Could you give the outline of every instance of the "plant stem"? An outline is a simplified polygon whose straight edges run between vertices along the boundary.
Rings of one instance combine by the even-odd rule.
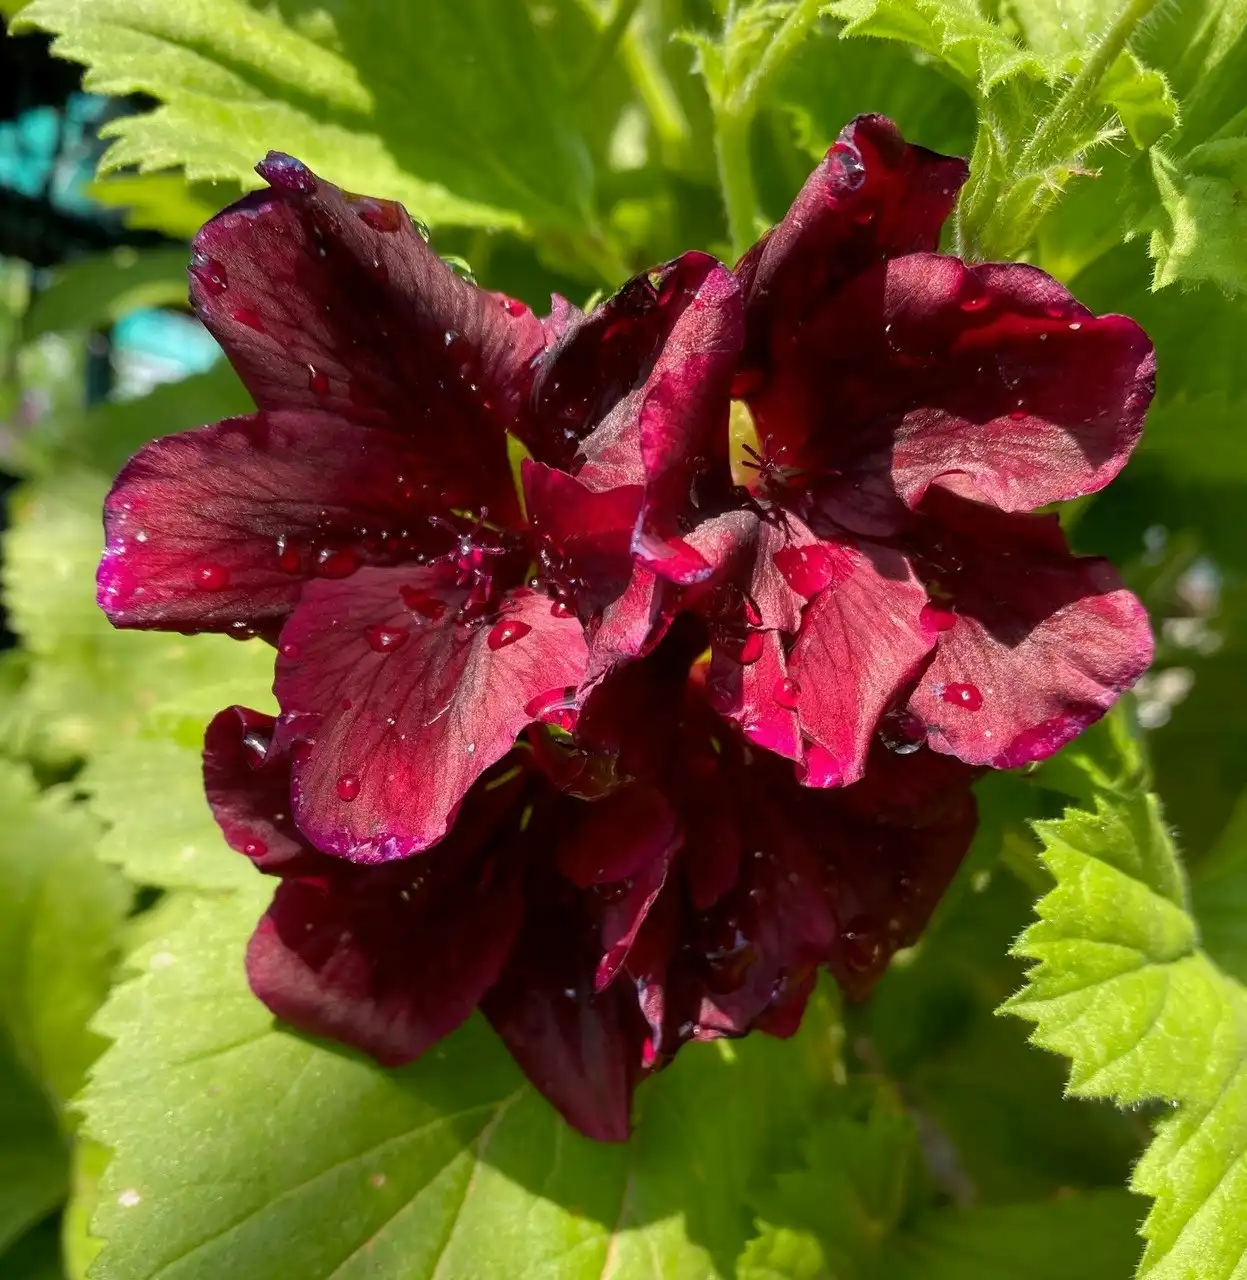
[[[733,252],[739,257],[755,240],[759,210],[749,148],[750,128],[763,97],[780,71],[804,38],[811,24],[817,19],[823,0],[798,0],[768,42],[762,54],[742,83],[724,98],[714,101],[716,159]]]
[[[1159,0],[1129,0],[1108,31],[1066,89],[1019,156],[1016,168],[1022,172],[1048,160],[1047,150],[1060,151],[1071,120],[1086,110],[1105,75],[1122,52],[1140,23],[1157,4]]]
[[[741,86],[730,96],[729,109],[733,114],[747,115],[751,120],[763,93],[804,38],[809,27],[817,18],[824,0],[800,0],[776,30],[755,66]]]
[[[652,122],[655,132],[664,148],[664,158],[671,162],[675,160],[689,141],[692,132],[679,100],[659,61],[638,26],[634,25],[622,35],[620,52],[621,60]]]
[[[749,141],[751,118],[740,118],[724,110],[715,113],[715,147],[719,178],[727,216],[730,240],[734,256],[741,257],[755,239],[758,204],[749,151]]]

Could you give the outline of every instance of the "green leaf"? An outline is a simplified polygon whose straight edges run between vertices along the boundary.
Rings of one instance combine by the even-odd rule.
[[[190,239],[208,219],[241,193],[236,183],[190,185],[178,172],[120,173],[97,179],[88,186],[87,193],[101,205],[124,210],[126,225],[134,229],[155,230],[178,239]]]
[[[1066,1280],[1108,1280],[1126,1276],[1137,1255],[1138,1202],[1124,1191],[1107,1190],[1073,1195],[1042,1203],[932,1212],[920,1216],[887,1252],[879,1275],[889,1280],[1047,1280],[1058,1275]]]
[[[138,250],[124,246],[106,254],[82,260],[58,269],[50,284],[39,292],[24,319],[24,336],[28,341],[48,332],[106,327],[129,311],[141,307],[185,304],[187,252],[181,247]]]
[[[24,1236],[0,1257],[0,1273],[8,1280],[64,1280],[65,1274],[61,1262],[58,1234],[55,1219],[49,1219]]]
[[[1160,224],[1152,233],[1148,247],[1156,262],[1155,285],[1158,289],[1179,282],[1187,284],[1207,281],[1230,293],[1247,294],[1247,137],[1237,136],[1206,142],[1179,160],[1156,152],[1153,156],[1153,173],[1161,204]]]
[[[250,1280],[443,1276],[689,1277],[725,1276],[749,1233],[745,1183],[791,1145],[823,1086],[836,1045],[826,1018],[814,1014],[794,1042],[753,1039],[735,1046],[697,1047],[642,1090],[639,1131],[627,1146],[597,1145],[571,1132],[527,1083],[479,1017],[409,1068],[386,1072],[352,1054],[279,1029],[246,988],[241,953],[269,892],[257,875],[248,889],[198,901],[191,920],[150,943],[136,958],[144,973],[115,990],[98,1023],[115,1042],[97,1066],[83,1103],[90,1135],[114,1149],[92,1232],[108,1241],[92,1272],[96,1280],[244,1275]]]
[[[93,857],[99,828],[87,812],[59,790],[39,794],[26,769],[0,761],[0,811],[6,816],[0,839],[0,1019],[24,1063],[53,1099],[64,1101],[74,1094],[102,1045],[86,1025],[107,992],[111,967],[116,960],[121,926],[130,905],[130,894],[121,878]]]
[[[56,1120],[47,1100],[13,1056],[5,1036],[0,1033],[0,1268],[6,1261],[2,1255],[9,1244],[50,1212],[64,1196],[67,1180],[67,1150]],[[8,1279],[9,1271],[0,1271]]]
[[[1200,947],[1178,860],[1154,795],[1140,791],[1097,794],[1093,812],[1070,810],[1063,819],[1038,824],[1044,862],[1057,884],[1037,905],[1039,920],[1018,939],[1017,954],[1037,962],[1024,988],[1003,1007],[1035,1024],[1033,1041],[1070,1059],[1070,1093],[1087,1097],[1110,1097],[1125,1106],[1162,1099],[1176,1111],[1158,1125],[1155,1140],[1134,1171],[1132,1189],[1156,1199],[1143,1228],[1147,1244],[1140,1274],[1161,1280],[1237,1274],[1247,1260],[1247,1220],[1237,1210],[1247,1191],[1247,989],[1216,968]]]
[[[69,1280],[86,1280],[89,1268],[103,1244],[90,1234],[90,1220],[98,1204],[99,1184],[111,1157],[107,1149],[96,1143],[83,1139],[75,1144],[72,1161],[70,1197],[62,1219],[61,1244],[64,1257],[64,1271]]]
[[[1195,869],[1192,887],[1193,908],[1200,927],[1202,944],[1221,966],[1239,980],[1247,983],[1247,791],[1244,791],[1217,843]]]
[[[844,36],[871,36],[905,42],[938,59],[983,97],[1005,82],[1019,76],[1046,82],[1055,80],[1061,71],[1058,62],[1044,59],[1011,37],[1000,25],[984,15],[975,0],[832,0],[825,10],[845,22]]]
[[[68,469],[84,469],[110,475],[118,471],[135,451],[150,440],[169,433],[192,429],[223,418],[252,412],[254,405],[228,362],[220,359],[209,371],[156,387],[146,395],[134,399],[102,402],[88,409],[56,412],[40,422],[39,430],[23,440],[19,459],[25,470],[39,476],[64,473]]]
[[[89,797],[90,808],[108,827],[97,848],[100,859],[119,868],[133,883],[169,889],[226,890],[253,884],[256,875],[249,861],[227,846],[211,814],[204,794],[199,747],[161,738],[141,737],[120,740],[91,758],[76,782]],[[229,695],[221,693],[220,706],[228,705]],[[202,720],[197,734],[202,739]]]
[[[258,642],[242,644],[221,636],[184,637],[154,633],[115,631],[94,602],[94,572],[102,544],[100,512],[108,481],[93,473],[69,472],[43,483],[24,486],[12,498],[13,526],[4,538],[4,597],[14,630],[21,636],[31,661],[19,697],[25,739],[17,747],[60,761],[89,754],[99,743],[137,732],[152,709],[172,698],[185,699],[196,690],[231,689],[230,702],[263,697],[272,673],[272,650]]]
[[[1137,1254],[1138,1203],[1123,1191],[1104,1191],[1024,1204],[967,1209],[931,1207],[931,1194],[922,1173],[922,1152],[915,1123],[885,1090],[848,1090],[842,1113],[818,1126],[803,1145],[804,1166],[777,1176],[773,1187],[756,1198],[761,1232],[748,1246],[737,1267],[738,1280],[958,1280],[1048,1280],[1058,1274],[1073,1280],[1097,1280],[1125,1274]]]
[[[502,228],[556,227],[587,245],[591,240],[592,168],[558,75],[537,35],[528,6],[505,0],[431,0],[417,7],[392,5],[382,0],[349,0],[331,9],[292,4],[267,9],[234,0],[34,0],[14,27],[51,31],[57,54],[86,64],[86,88],[116,95],[143,93],[159,100],[155,110],[112,120],[105,130],[114,140],[102,162],[104,172],[135,166],[142,172],[181,166],[191,182],[223,180],[258,186],[252,167],[271,147],[295,154],[324,176],[352,190],[398,199],[427,223]]]

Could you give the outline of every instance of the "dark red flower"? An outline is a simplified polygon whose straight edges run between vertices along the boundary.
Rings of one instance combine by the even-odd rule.
[[[686,584],[709,572],[680,537],[678,522],[695,457],[679,440],[715,441],[726,460],[727,389],[742,337],[737,285],[731,273],[706,255],[692,254],[635,280],[589,318],[557,299],[554,317],[541,322],[524,304],[470,285],[436,257],[398,204],[346,195],[288,157],[273,154],[258,168],[270,188],[250,195],[206,224],[194,241],[190,299],[256,400],[257,413],[149,444],[125,467],[106,503],[107,544],[99,574],[99,601],[116,625],[265,635],[277,643],[278,738],[294,764],[293,815],[318,849],[361,861],[384,861],[424,849],[443,837],[473,780],[505,754],[548,693],[582,684],[589,655],[584,629],[629,588],[634,556]],[[646,646],[648,626],[619,627],[595,676]],[[526,445],[526,518],[513,481],[508,438]],[[589,466],[583,441],[598,440]]]
[[[736,269],[745,300],[746,343],[732,393],[746,405],[754,436],[741,460],[755,549],[711,597],[718,704],[760,744],[793,756],[812,786],[846,784],[861,777],[877,729],[904,751],[922,742],[973,764],[1009,767],[1048,756],[1106,711],[1149,664],[1153,644],[1144,610],[1104,561],[1071,557],[1054,518],[1022,514],[1100,489],[1118,472],[1137,440],[1153,387],[1153,348],[1137,325],[1120,315],[1094,316],[1045,273],[1021,264],[970,264],[935,252],[941,227],[967,174],[964,163],[907,144],[883,117],[864,115],[847,127],[780,223],[752,248]],[[775,570],[804,607],[792,625],[793,601],[774,589]]]
[[[530,1078],[572,1124],[594,1138],[626,1138],[633,1089],[689,1040],[795,1031],[819,968],[829,966],[850,995],[865,995],[897,948],[914,941],[970,841],[975,821],[969,769],[925,750],[903,757],[881,750],[864,783],[833,792],[802,788],[785,760],[752,748],[706,704],[700,628],[680,624],[650,658],[618,669],[590,696],[572,735],[540,726],[470,787],[449,836],[417,857],[364,867],[318,852],[291,819],[292,761],[273,720],[237,707],[218,714],[206,735],[205,778],[209,800],[229,843],[282,883],[248,947],[248,971],[253,988],[276,1014],[304,1031],[345,1041],[391,1066],[414,1059],[480,1006]]]

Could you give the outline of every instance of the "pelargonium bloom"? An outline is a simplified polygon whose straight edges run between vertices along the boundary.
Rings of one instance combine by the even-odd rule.
[[[480,1006],[533,1082],[577,1129],[599,1139],[627,1137],[633,1088],[690,1040],[737,1036],[756,1028],[782,1037],[796,1030],[819,967],[829,966],[849,992],[864,995],[898,947],[913,942],[967,847],[976,823],[968,769],[926,750],[903,758],[882,750],[858,787],[819,791],[799,786],[787,761],[744,744],[706,703],[703,664],[694,660],[705,634],[679,625],[654,654],[609,676],[586,701],[576,746],[539,727],[475,782],[445,840],[415,857],[373,865],[356,865],[316,850],[290,816],[292,761],[271,718],[237,707],[220,713],[207,733],[204,776],[211,805],[229,843],[281,883],[247,950],[252,988],[276,1013],[298,1028],[360,1047],[388,1066],[411,1061]],[[568,789],[571,765],[592,776],[595,750],[612,770],[624,760],[631,776],[591,802]]]
[[[719,705],[758,743],[792,756],[813,785],[833,785],[861,778],[876,730],[903,751],[923,742],[972,764],[1009,768],[1046,757],[1104,713],[1149,664],[1153,643],[1144,610],[1105,561],[1071,556],[1055,517],[1033,511],[1098,490],[1118,473],[1138,438],[1155,379],[1153,350],[1145,334],[1125,316],[1095,316],[1043,271],[1023,264],[972,264],[935,252],[940,230],[968,173],[964,162],[908,145],[883,117],[864,115],[848,126],[782,219],[736,267],[744,294],[746,341],[733,389],[756,436],[743,463],[756,547],[711,604],[718,623],[716,691]],[[803,603],[795,626],[790,600],[752,589],[777,571]],[[740,636],[757,629],[742,666]]]
[[[592,524],[576,523],[565,554],[551,559],[547,529],[577,513],[564,490],[585,491],[567,470],[584,435],[651,434],[726,438],[727,392],[742,334],[738,290],[730,271],[705,254],[692,254],[635,280],[590,320],[559,299],[545,322],[512,298],[479,290],[438,259],[398,204],[344,194],[289,157],[272,154],[258,169],[269,184],[211,220],[195,238],[190,273],[193,308],[221,344],[257,404],[257,413],[150,443],[124,468],[106,503],[107,544],[99,574],[99,602],[116,625],[265,636],[279,644],[275,689],[282,713],[276,734],[292,760],[294,819],[318,849],[364,862],[403,857],[439,841],[476,777],[503,756],[555,692],[581,685],[589,658],[583,621],[626,588],[633,555],[688,583],[710,572],[681,542],[675,521],[684,496],[669,493],[680,459],[654,457],[652,484],[642,464],[592,495],[606,506],[597,542]],[[509,437],[530,450],[526,514],[513,483]],[[647,628],[613,639],[615,660],[640,650]]]

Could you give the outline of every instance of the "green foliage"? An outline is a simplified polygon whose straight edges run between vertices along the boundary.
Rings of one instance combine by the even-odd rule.
[[[98,1024],[115,1042],[98,1066],[83,1102],[90,1134],[116,1151],[103,1182],[94,1230],[108,1241],[92,1273],[99,1280],[172,1274],[214,1277],[231,1268],[253,1280],[269,1277],[475,1275],[506,1277],[531,1274],[700,1277],[725,1274],[749,1232],[745,1185],[790,1145],[834,1059],[835,1040],[817,1011],[793,1044],[754,1039],[727,1050],[695,1050],[643,1091],[639,1133],[627,1147],[594,1144],[572,1133],[524,1080],[479,1018],[413,1066],[386,1074],[354,1055],[279,1029],[247,990],[239,958],[267,891],[255,876],[251,885],[228,897],[201,900],[190,920],[148,943],[136,959],[143,974],[116,989]]]
[[[1134,1171],[1132,1188],[1156,1199],[1142,1230],[1148,1242],[1140,1275],[1170,1278],[1233,1274],[1247,1258],[1247,1222],[1235,1208],[1247,1193],[1247,989],[1217,968],[1200,946],[1180,867],[1156,797],[1137,780],[1111,786],[1089,775],[1095,794],[1093,810],[1069,810],[1063,819],[1038,823],[1044,862],[1057,884],[1037,905],[1039,918],[1016,943],[1017,954],[1037,962],[1027,975],[1027,986],[1004,1007],[1035,1023],[1033,1042],[1071,1059],[1069,1091],[1076,1096],[1109,1097],[1127,1106],[1158,1100],[1172,1105],[1175,1113],[1158,1123],[1155,1140]]]
[[[121,924],[130,905],[130,892],[118,875],[95,860],[93,849],[99,830],[89,816],[58,791],[39,794],[27,772],[18,766],[0,761],[0,811],[6,816],[0,839],[0,987],[0,1022],[33,1078],[43,1082],[53,1100],[64,1101],[76,1091],[101,1045],[85,1025],[107,992],[119,944]]]
[[[129,311],[139,307],[185,303],[187,253],[180,247],[138,251],[125,247],[94,258],[85,259],[58,270],[52,282],[39,292],[24,318],[25,339],[32,340],[50,331],[103,329]]]
[[[1111,1191],[1069,1196],[1057,1201],[984,1208],[937,1207],[922,1173],[922,1152],[916,1125],[887,1094],[877,1091],[856,1097],[847,1091],[840,1114],[815,1127],[803,1145],[804,1165],[798,1170],[781,1174],[770,1189],[756,1198],[762,1230],[743,1255],[737,1274],[743,1280],[955,1280],[972,1275],[977,1280],[1047,1280],[1056,1273],[1077,1280],[1096,1280],[1124,1273],[1134,1260],[1137,1206],[1124,1191]]]
[[[575,299],[688,247],[741,252],[777,218],[848,119],[862,110],[889,113],[914,142],[972,157],[972,175],[949,230],[952,247],[972,257],[1023,257],[1060,276],[1089,307],[1137,317],[1158,349],[1158,394],[1137,459],[1071,526],[1080,548],[1115,558],[1157,622],[1157,677],[1191,680],[1170,708],[1145,689],[1149,744],[1117,713],[1028,777],[996,776],[980,784],[981,836],[921,943],[899,956],[873,999],[843,1022],[823,999],[796,1041],[694,1047],[641,1091],[638,1133],[626,1147],[598,1147],[571,1133],[532,1090],[479,1018],[413,1066],[393,1073],[277,1026],[245,988],[242,951],[271,886],[224,843],[203,802],[199,752],[206,719],[233,701],[271,709],[272,650],[231,640],[113,632],[93,604],[101,500],[114,473],[145,440],[251,409],[227,364],[136,400],[80,404],[87,334],[138,306],[184,299],[185,246],[78,261],[46,284],[21,266],[0,274],[0,410],[6,466],[22,473],[3,547],[4,598],[21,645],[0,661],[0,1274],[7,1280],[271,1277],[588,1275],[789,1280],[940,1280],[1126,1276],[1139,1252],[1136,1230],[1151,1198],[1142,1275],[1164,1280],[1240,1275],[1244,1266],[1247,1013],[1247,566],[1241,523],[1247,475],[1243,83],[1247,83],[1247,6],[1231,0],[421,0],[32,0],[18,25],[51,32],[98,92],[149,95],[153,109],[120,118],[94,194],[139,226],[182,238],[257,181],[252,166],[270,147],[290,151],[346,188],[403,200],[484,283],[541,305],[553,288]],[[87,1138],[67,1103],[107,1037],[85,1096]],[[1191,856],[1189,894],[1155,791]],[[34,390],[52,406],[30,430],[19,408]],[[114,990],[93,1032],[85,1024],[111,983]]]
[[[258,186],[252,167],[268,149],[286,150],[347,188],[400,200],[428,224],[560,230],[596,265],[592,213],[593,171],[575,117],[526,6],[502,0],[437,0],[416,8],[359,0],[329,10],[292,0],[268,10],[239,0],[190,0],[172,6],[157,0],[34,0],[15,23],[17,31],[38,28],[57,34],[56,52],[88,65],[87,87],[107,94],[147,93],[160,103],[153,111],[119,119],[107,127],[114,140],[102,165],[106,172],[134,166],[142,173],[180,166],[189,180]]]

